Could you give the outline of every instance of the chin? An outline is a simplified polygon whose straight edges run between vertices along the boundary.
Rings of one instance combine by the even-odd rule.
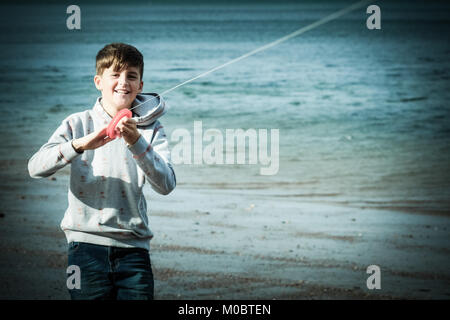
[[[133,104],[131,103],[135,100],[133,99],[128,99],[124,101],[116,101],[115,105],[117,110],[119,110],[124,108],[128,108]]]

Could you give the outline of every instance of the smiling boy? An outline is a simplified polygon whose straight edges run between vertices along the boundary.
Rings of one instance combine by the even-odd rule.
[[[79,266],[81,274],[81,288],[68,289],[72,299],[153,299],[153,277],[149,254],[149,242],[153,236],[148,223],[146,200],[143,194],[143,185],[147,180],[156,192],[166,195],[174,189],[176,184],[175,174],[171,164],[167,138],[158,119],[166,112],[165,102],[157,94],[142,94],[143,83],[142,79],[144,63],[142,55],[135,47],[120,43],[114,43],[106,46],[97,53],[94,84],[101,93],[92,109],[73,114],[66,118],[50,138],[28,162],[29,175],[34,178],[48,177],[67,165],[71,164],[68,206],[61,224],[69,245],[68,254],[68,265]],[[116,127],[120,138],[112,139],[106,135],[106,128],[116,113],[125,108],[133,108],[133,118],[122,118]]]

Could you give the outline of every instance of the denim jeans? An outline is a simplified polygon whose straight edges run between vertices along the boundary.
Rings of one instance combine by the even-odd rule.
[[[68,266],[74,265],[79,267],[80,273],[80,289],[68,289],[72,300],[90,300],[94,299],[119,300],[153,300],[154,283],[149,254],[148,250],[140,248],[126,248],[112,247],[79,242],[70,242],[68,252]]]

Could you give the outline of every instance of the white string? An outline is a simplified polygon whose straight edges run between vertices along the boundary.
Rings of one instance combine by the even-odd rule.
[[[268,49],[279,44],[304,33],[328,22],[336,19],[372,1],[373,0],[362,0],[336,12],[329,15],[307,26],[301,28],[279,39],[251,51],[227,62],[214,68],[202,73],[171,88],[158,95],[135,106],[129,109],[130,110],[134,109],[145,103],[149,102],[157,97],[164,95],[176,89],[197,79],[205,76],[213,72],[260,52]]]

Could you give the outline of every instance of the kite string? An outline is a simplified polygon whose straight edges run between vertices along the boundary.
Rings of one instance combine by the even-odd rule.
[[[285,36],[251,51],[227,62],[223,64],[213,68],[194,77],[179,84],[150,99],[140,103],[133,107],[128,110],[134,109],[145,103],[146,103],[160,96],[162,96],[172,91],[197,79],[205,76],[213,72],[260,52],[268,49],[279,44],[304,33],[328,22],[336,19],[370,2],[373,0],[362,0],[347,7],[331,14],[317,21],[299,29]]]

